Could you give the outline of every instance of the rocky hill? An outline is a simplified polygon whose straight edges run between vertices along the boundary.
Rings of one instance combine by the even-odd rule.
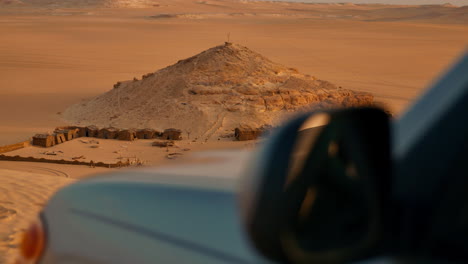
[[[346,107],[372,104],[373,98],[371,94],[343,89],[323,80],[300,73],[295,69],[278,64],[247,48],[236,44],[227,43],[207,50],[197,55],[155,72],[144,75],[141,80],[136,79],[117,83],[113,89],[86,102],[71,106],[63,113],[63,117],[74,124],[125,127],[148,127],[158,129],[174,127],[190,133],[193,137],[210,138],[228,133],[241,124],[257,127],[264,125],[275,125],[288,116],[296,112],[329,107]]]

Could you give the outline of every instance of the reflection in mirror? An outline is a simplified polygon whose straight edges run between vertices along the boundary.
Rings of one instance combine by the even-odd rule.
[[[293,150],[291,154],[290,162],[290,166],[287,178],[286,186],[292,181],[303,168],[305,160],[316,139],[318,134],[322,131],[325,125],[327,125],[330,120],[329,114],[325,113],[316,113],[318,114],[311,115],[301,126],[298,131],[296,141]]]
[[[289,217],[287,226],[283,231],[282,243],[290,258],[296,263],[306,262],[311,263],[323,263],[332,260],[337,261],[350,258],[357,252],[371,244],[377,236],[376,205],[375,191],[369,177],[366,150],[365,134],[359,134],[362,127],[352,122],[351,116],[332,115],[328,113],[318,113],[310,116],[299,128],[289,164],[289,168],[284,188],[286,205]]]
[[[252,162],[250,168],[247,172],[242,190],[240,202],[244,222],[250,239],[257,250],[270,259],[280,263],[341,263],[358,259],[369,252],[369,248],[375,247],[380,240],[383,199],[386,195],[390,170],[389,145],[389,118],[382,110],[374,108],[356,108],[312,113],[307,116],[302,116],[279,129],[275,133]]]

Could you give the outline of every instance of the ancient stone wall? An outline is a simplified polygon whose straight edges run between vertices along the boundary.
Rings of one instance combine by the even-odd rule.
[[[25,141],[23,142],[22,142],[14,144],[4,146],[0,146],[0,153],[3,153],[12,151],[20,149],[30,145],[30,141]]]
[[[99,129],[98,127],[94,126],[81,127],[75,126],[65,126],[63,127],[56,127],[54,134],[50,135],[53,139],[54,142],[48,142],[48,134],[37,134],[33,139],[32,145],[47,147],[52,147],[53,145],[60,144],[79,137],[94,137],[104,139],[117,139],[127,141],[132,141],[138,139],[156,139],[161,137],[172,140],[181,140],[182,130],[171,128],[172,129],[167,129],[162,133],[156,130],[147,128],[143,129],[119,129],[111,127]],[[3,151],[6,152],[11,151],[16,149],[10,147],[11,150]]]
[[[29,157],[13,156],[0,155],[0,160],[9,161],[35,162],[52,163],[58,164],[79,165],[83,165],[95,167],[116,168],[129,166],[131,164],[128,162],[123,162],[111,163],[95,162],[97,163],[91,162],[86,162],[74,160],[74,161],[63,160],[59,160],[40,158]]]

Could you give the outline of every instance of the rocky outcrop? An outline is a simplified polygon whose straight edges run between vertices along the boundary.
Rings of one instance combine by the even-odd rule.
[[[374,98],[371,94],[353,91],[338,87],[327,81],[299,73],[296,69],[280,65],[245,47],[227,42],[226,44],[209,49],[197,55],[155,72],[143,75],[141,80],[135,79],[120,82],[111,90],[87,102],[72,106],[63,113],[64,117],[75,124],[126,127],[146,127],[157,129],[168,127],[176,127],[196,138],[207,138],[233,130],[241,124],[257,127],[264,125],[276,125],[295,112],[336,107],[364,106],[372,104]]]

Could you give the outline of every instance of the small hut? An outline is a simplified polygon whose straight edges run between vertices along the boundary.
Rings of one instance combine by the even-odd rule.
[[[126,129],[124,130],[119,131],[118,135],[118,139],[121,140],[129,141],[133,141],[138,138],[136,136],[136,131],[133,129]]]
[[[137,138],[140,139],[150,139],[155,138],[155,136],[157,132],[156,130],[148,128],[144,128],[146,129],[140,129],[136,131]]]
[[[86,137],[87,135],[86,131],[86,127],[77,127],[77,137]]]
[[[74,128],[73,131],[74,131],[73,134],[73,138],[77,138],[80,137],[79,132],[79,128]]]
[[[96,126],[92,125],[86,127],[86,136],[89,137],[98,137],[99,130]]]
[[[235,129],[235,138],[240,141],[253,140],[254,140],[261,136],[262,132],[262,130],[257,128],[253,128],[247,125],[242,125]]]
[[[158,130],[154,130],[154,133],[153,138],[161,138],[163,134],[164,133]]]
[[[86,137],[86,127],[77,127],[76,137]]]
[[[107,127],[109,128],[104,128],[99,130],[98,134],[98,138],[107,139],[117,139],[118,137],[119,131],[117,128],[111,127]]]
[[[64,134],[66,140],[69,141],[77,137],[77,135],[78,129],[75,129],[66,128],[62,129],[57,129],[53,132],[56,133]]]
[[[67,141],[65,135],[66,134],[60,133],[54,133],[55,141],[56,144],[60,144],[63,143]]]
[[[161,137],[166,140],[179,140],[183,139],[181,137],[182,131],[178,129],[172,128],[171,128],[164,130],[164,131]]]
[[[55,145],[55,138],[53,135],[49,134],[35,134],[37,135],[33,136],[33,142],[32,144],[36,146],[46,147],[50,147],[54,145]]]

